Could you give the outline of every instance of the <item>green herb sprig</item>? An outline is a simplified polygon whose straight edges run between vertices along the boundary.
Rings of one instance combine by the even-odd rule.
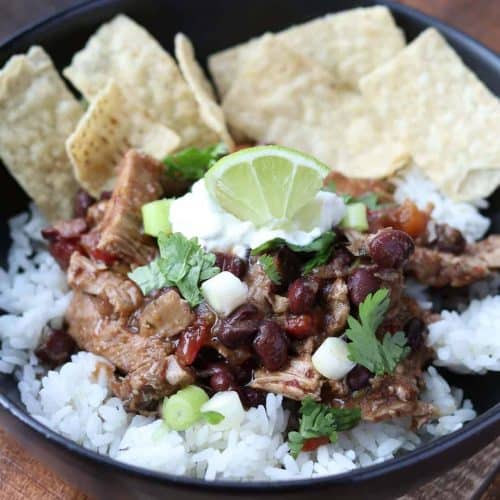
[[[285,246],[294,252],[305,254],[312,254],[302,267],[302,274],[309,274],[314,268],[327,262],[332,254],[335,235],[332,231],[327,231],[307,245],[296,245],[288,242],[281,238],[275,238],[264,243],[252,250],[251,255],[261,255],[266,254],[279,248]]]
[[[350,315],[348,319],[348,327],[344,333],[351,342],[347,345],[350,359],[366,368],[377,375],[382,375],[386,373],[393,373],[397,364],[409,354],[410,349],[407,345],[405,333],[400,331],[392,335],[386,332],[381,343],[375,334],[381,324],[390,304],[389,291],[383,288],[366,297],[359,307],[359,320]]]
[[[361,418],[361,412],[359,408],[351,408],[347,409],[333,408],[314,401],[312,398],[308,397],[302,401],[300,411],[299,409],[300,419],[299,430],[288,433],[288,443],[292,456],[296,458],[302,449],[307,440],[320,437],[327,437],[332,444],[337,441],[339,431],[346,431],[356,426],[359,422]]]
[[[202,178],[210,167],[219,159],[228,154],[228,148],[223,142],[203,148],[191,147],[180,151],[166,157],[163,161],[166,167],[165,172],[168,177],[180,179],[187,181],[193,182]]]
[[[158,240],[160,257],[149,264],[138,268],[127,275],[141,288],[144,295],[154,290],[168,286],[176,286],[181,294],[189,303],[193,307],[202,302],[203,298],[200,289],[200,283],[211,278],[220,272],[219,268],[215,266],[215,255],[204,251],[195,238],[189,240],[179,233],[168,234],[160,233]]]
[[[266,274],[269,278],[274,284],[279,285],[282,283],[282,278],[280,273],[276,265],[272,256],[270,255],[263,255],[259,258],[259,262],[263,269]]]

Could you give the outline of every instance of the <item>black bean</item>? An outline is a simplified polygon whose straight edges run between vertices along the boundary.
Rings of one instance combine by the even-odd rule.
[[[407,342],[413,351],[417,351],[423,344],[424,340],[424,336],[427,330],[426,324],[419,318],[415,317],[409,320],[405,325],[404,330],[406,334]]]
[[[286,337],[284,333],[278,325],[278,324],[270,320],[263,320],[259,328],[259,331],[253,342],[253,346],[263,365],[267,369],[271,371],[279,370],[288,361],[288,345]]]
[[[230,272],[239,278],[242,279],[245,275],[247,271],[247,262],[239,257],[228,253],[217,252],[215,253],[216,259],[215,265],[223,271],[226,271]]]
[[[375,263],[384,268],[392,268],[396,269],[401,267],[407,260],[414,250],[414,243],[411,237],[406,233],[402,231],[391,229],[386,229],[378,232],[369,243],[369,254]]]
[[[290,284],[288,291],[289,307],[292,313],[297,314],[302,314],[311,311],[314,305],[319,288],[319,284],[317,280],[303,277],[297,279]]]
[[[256,407],[260,405],[265,405],[266,396],[266,392],[258,390],[248,387],[242,387],[238,389],[238,391],[242,403],[245,408]]]
[[[239,385],[244,385],[250,382],[252,378],[253,372],[257,367],[257,360],[254,358],[250,358],[239,365],[232,366],[232,372],[234,375],[236,380]]]
[[[235,380],[229,369],[225,370],[220,370],[213,374],[210,378],[210,387],[216,392],[226,391],[230,390],[234,390],[235,386]]]
[[[363,366],[358,364],[354,368],[350,370],[346,377],[346,381],[349,388],[353,391],[359,390],[365,387],[369,384],[369,379],[374,375],[368,369]]]
[[[436,224],[436,246],[439,251],[457,254],[461,254],[465,251],[466,245],[466,240],[460,231],[446,224]]]
[[[233,348],[239,347],[245,345],[250,344],[259,329],[261,314],[256,307],[251,304],[244,304],[225,319],[219,319],[215,324],[212,331],[222,343],[228,347]]]
[[[203,367],[197,371],[198,376],[203,378],[210,377],[215,374],[222,372],[231,371],[228,365],[223,361],[215,361],[213,362],[205,363]],[[203,349],[200,352],[200,356],[203,351],[203,355],[207,351]],[[210,348],[209,351],[215,351]]]
[[[358,306],[363,302],[367,295],[374,292],[379,289],[381,284],[380,280],[376,277],[372,271],[366,268],[356,268],[348,278],[347,283],[350,301],[354,306]]]

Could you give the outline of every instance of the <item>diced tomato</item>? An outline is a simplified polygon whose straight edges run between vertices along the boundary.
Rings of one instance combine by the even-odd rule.
[[[203,322],[204,323],[196,324],[188,328],[181,334],[176,351],[176,356],[180,363],[186,366],[191,365],[195,360],[199,352],[208,340],[208,330],[209,328],[207,324]]]
[[[426,229],[429,219],[429,213],[419,210],[417,206],[413,202],[406,200],[399,208],[397,216],[397,223],[395,228],[403,231],[415,238],[422,234]]]
[[[101,261],[102,262],[108,266],[112,265],[117,259],[117,257],[116,256],[105,251],[97,248],[95,248],[90,251],[90,254],[93,259],[97,261]]]
[[[288,315],[285,320],[283,327],[287,334],[299,338],[304,338],[316,334],[318,329],[318,323],[317,319],[313,315],[307,314],[303,314],[301,315]]]
[[[108,252],[98,248],[99,241],[101,236],[99,232],[95,231],[91,231],[81,237],[81,244],[84,249],[90,257],[91,257],[96,261],[100,261],[104,263],[108,266],[112,265],[117,259],[116,256]]]
[[[72,254],[80,249],[79,240],[77,239],[63,239],[59,240],[56,240],[50,243],[49,244],[49,252],[54,258],[62,269],[67,269],[69,265],[70,259]]]
[[[372,211],[369,211],[368,218],[370,231],[374,232],[385,227],[391,227],[405,232],[415,239],[426,230],[430,215],[425,211],[419,210],[417,206],[408,199],[402,205],[395,207]]]
[[[322,437],[312,438],[305,440],[301,451],[307,452],[314,451],[321,446],[329,443],[330,442],[329,437],[325,436],[320,436]]]

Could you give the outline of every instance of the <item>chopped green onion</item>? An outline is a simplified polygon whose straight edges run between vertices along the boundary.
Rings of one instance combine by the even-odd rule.
[[[357,203],[351,203],[346,206],[346,212],[341,222],[341,227],[345,228],[354,229],[360,231],[364,231],[368,229],[367,208],[364,203],[359,202]]]
[[[210,423],[214,426],[214,430],[224,430],[236,428],[239,428],[245,417],[245,412],[240,400],[238,393],[234,391],[222,391],[214,394],[202,407],[202,414],[209,413],[216,413],[222,415],[224,418],[217,423]]]
[[[201,407],[210,399],[204,390],[194,385],[191,385],[179,391],[175,394],[163,401],[162,410],[162,417],[165,423],[172,429],[178,431],[186,430],[198,421],[201,417]]]
[[[161,232],[167,233],[171,233],[171,225],[169,219],[169,213],[171,204],[173,200],[169,199],[160,199],[141,206],[144,230],[145,233],[154,237],[158,237]]]
[[[219,412],[213,411],[208,411],[206,412],[202,412],[201,415],[202,417],[208,424],[213,425],[219,424],[225,418],[224,415]]]

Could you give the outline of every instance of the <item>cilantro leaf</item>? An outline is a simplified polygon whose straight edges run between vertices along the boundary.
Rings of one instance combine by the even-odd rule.
[[[398,332],[393,335],[386,333],[381,343],[378,339],[376,333],[390,305],[389,291],[384,288],[366,297],[359,307],[359,320],[349,315],[348,322],[348,328],[344,334],[352,341],[347,345],[349,352],[349,357],[352,361],[362,365],[377,375],[393,372],[397,364],[408,355],[410,349],[407,345],[404,332]]]
[[[259,262],[263,269],[266,274],[273,283],[279,285],[281,284],[282,280],[281,276],[279,272],[272,256],[268,255],[263,255],[259,258]]]
[[[128,277],[134,281],[141,289],[144,295],[156,289],[171,285],[173,284],[166,279],[164,273],[161,268],[161,264],[160,259],[156,259],[148,265],[139,267],[128,274]]]
[[[358,424],[361,418],[361,412],[359,408],[334,408],[315,402],[312,398],[308,397],[303,400],[299,411],[300,415],[300,423],[298,431],[293,431],[288,434],[288,443],[292,456],[296,458],[302,449],[306,441],[313,438],[326,437],[333,443],[337,441],[337,432],[351,429]]]
[[[219,143],[214,145],[203,148],[199,148],[191,147],[180,151],[166,157],[163,162],[166,166],[166,176],[180,178],[187,181],[195,181],[203,177],[206,171],[219,159],[229,153],[225,143]]]
[[[128,275],[141,289],[145,295],[156,289],[168,286],[176,286],[181,294],[189,303],[193,307],[202,302],[203,298],[199,286],[201,282],[211,278],[220,272],[219,268],[215,266],[215,255],[204,251],[195,238],[189,240],[179,233],[168,234],[160,233],[158,241],[160,256],[149,264],[137,268]]]
[[[277,249],[283,246],[289,246],[290,247],[288,243],[282,238],[274,238],[265,242],[251,250],[251,254],[252,256],[264,254]]]
[[[407,344],[407,339],[405,334],[403,331],[399,331],[394,334],[386,333],[383,339],[382,347],[383,347],[382,351],[385,361],[385,363],[390,372],[393,373],[399,361],[405,358],[410,353],[410,348]]]
[[[315,252],[315,255],[304,264],[302,270],[303,274],[308,274],[315,268],[326,263],[329,260],[333,250],[333,242],[335,238],[335,234],[330,231],[325,233],[317,239],[312,242],[309,246],[310,249]]]
[[[281,247],[286,246],[294,252],[307,254],[308,253],[315,253],[304,263],[302,270],[303,274],[308,274],[314,268],[327,262],[329,259],[333,250],[332,244],[335,239],[335,234],[331,231],[327,231],[307,245],[298,245],[290,243],[281,238],[275,238],[264,243],[252,250],[251,255],[260,255],[268,253]]]
[[[307,245],[302,246],[293,244],[288,244],[291,250],[298,252],[324,252],[325,248],[329,248],[333,242],[335,238],[335,234],[331,231],[327,231]]]

